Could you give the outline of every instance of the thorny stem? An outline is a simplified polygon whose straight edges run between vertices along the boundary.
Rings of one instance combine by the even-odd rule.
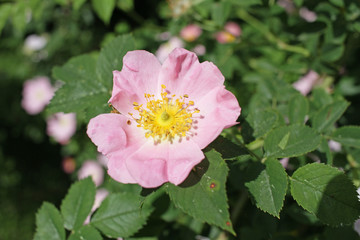
[[[246,22],[254,28],[256,29],[260,32],[271,42],[277,45],[278,48],[286,51],[298,53],[303,55],[307,58],[310,54],[310,52],[306,49],[302,47],[287,44],[270,32],[266,25],[262,24],[262,22],[257,19],[249,14],[244,10],[240,8],[237,12],[237,15]]]

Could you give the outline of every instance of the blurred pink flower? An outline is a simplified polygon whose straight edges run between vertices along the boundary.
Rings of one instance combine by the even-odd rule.
[[[316,21],[317,17],[316,13],[312,11],[311,11],[305,7],[301,7],[299,11],[299,13],[300,17],[304,19],[304,20],[308,22],[312,22]]]
[[[310,92],[317,81],[320,77],[319,74],[312,70],[310,70],[307,74],[294,83],[293,82],[293,87],[301,93],[301,94],[306,95]]]
[[[360,219],[359,219],[355,221],[354,224],[354,229],[358,234],[360,237]]]
[[[192,51],[194,52],[199,56],[201,56],[205,54],[206,52],[206,47],[204,45],[200,44],[199,44],[195,46]]]
[[[290,158],[284,158],[280,159],[280,162],[284,168],[287,168],[288,167],[289,159]]]
[[[169,56],[162,65],[153,54],[142,50],[128,52],[124,57],[122,71],[113,71],[114,81],[112,96],[109,101],[119,113],[102,114],[90,120],[88,125],[87,134],[98,147],[98,151],[108,156],[108,173],[114,179],[123,183],[137,183],[146,188],[158,187],[167,181],[177,185],[183,182],[194,166],[204,159],[203,149],[219,135],[223,129],[235,125],[241,110],[235,96],[224,88],[224,77],[216,66],[209,62],[200,63],[196,55],[182,48],[176,48]]]
[[[184,43],[183,42],[180,38],[174,37],[172,37],[168,42],[161,44],[159,48],[156,52],[156,56],[161,63],[165,61],[165,60],[172,51],[176,48],[180,48],[184,47]]]
[[[202,33],[202,29],[197,25],[195,24],[191,24],[189,25],[188,25],[181,30],[180,35],[185,41],[192,42],[196,40]]]
[[[331,140],[330,139],[328,143],[330,150],[332,150],[334,152],[340,152],[341,150],[341,144],[338,142]]]
[[[54,94],[54,89],[51,84],[49,79],[46,77],[36,77],[36,78],[25,81],[24,86],[23,84],[22,100],[21,104],[25,111],[29,114],[34,115],[40,113],[50,101]]]
[[[225,43],[229,43],[233,42],[240,36],[242,31],[241,30],[240,26],[237,23],[233,22],[227,22],[224,27],[224,30],[216,33],[215,36],[216,40],[220,43],[224,44]]]
[[[224,29],[231,34],[236,37],[239,37],[241,35],[242,31],[240,27],[236,22],[230,22],[232,21],[225,23]]]
[[[95,200],[93,206],[91,210],[91,212],[85,221],[84,224],[89,224],[90,222],[90,217],[95,210],[100,207],[101,204],[105,199],[108,196],[109,192],[105,189],[101,189],[101,188],[96,191]]]
[[[25,40],[24,45],[25,51],[37,51],[42,49],[46,46],[47,42],[47,39],[43,36],[38,35],[34,34],[30,34]]]
[[[62,162],[62,166],[65,173],[70,174],[75,171],[76,166],[76,162],[75,162],[74,158],[70,157],[65,157]]]
[[[61,113],[56,113],[47,119],[47,134],[55,139],[55,140],[61,144],[67,144],[71,137],[72,137],[76,130],[76,114],[74,113],[67,113],[69,114]]]
[[[296,9],[294,2],[291,0],[278,0],[277,3],[280,6],[284,8],[287,13],[287,14],[291,14],[295,13]]]
[[[84,162],[78,172],[78,178],[81,179],[91,176],[96,186],[98,186],[102,184],[104,179],[104,170],[100,163],[97,162],[92,160],[88,160]]]

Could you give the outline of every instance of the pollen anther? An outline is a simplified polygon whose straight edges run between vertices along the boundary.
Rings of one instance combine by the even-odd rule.
[[[195,105],[194,101],[186,101],[188,95],[186,94],[178,98],[173,94],[169,99],[168,94],[165,90],[166,86],[162,84],[161,87],[161,99],[155,99],[154,95],[146,93],[144,94],[146,101],[146,103],[140,105],[136,102],[133,103],[134,108],[133,109],[139,113],[137,119],[135,114],[129,114],[136,122],[138,127],[142,127],[145,131],[145,137],[147,138],[152,137],[156,141],[168,140],[172,142],[175,137],[186,137],[191,128],[195,129],[193,125],[197,122],[192,120],[193,114],[200,113],[199,109],[190,107]]]

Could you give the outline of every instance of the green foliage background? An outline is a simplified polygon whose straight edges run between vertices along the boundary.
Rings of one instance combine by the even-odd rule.
[[[359,239],[358,234],[353,229],[353,224],[360,214],[360,206],[356,191],[360,184],[360,114],[360,77],[358,57],[360,53],[360,2],[348,0],[312,1],[303,0],[285,1],[292,9],[284,10],[280,1],[270,0],[196,0],[141,1],[125,0],[58,0],[54,1],[24,0],[18,1],[0,1],[0,88],[1,104],[0,125],[0,239],[95,239],[123,237],[127,239],[194,239],[200,236],[217,239]],[[195,42],[184,42],[186,48],[192,50],[198,43],[206,46],[206,53],[200,59],[214,62],[225,76],[227,88],[235,94],[242,108],[240,125],[227,130],[213,143],[204,150],[206,158],[189,176],[190,185],[175,186],[167,184],[158,189],[147,190],[135,185],[122,185],[107,177],[102,186],[112,193],[92,216],[89,226],[82,225],[91,208],[95,193],[94,186],[89,178],[75,183],[76,172],[69,176],[61,171],[61,158],[68,156],[74,157],[78,170],[84,160],[97,157],[96,149],[84,133],[89,118],[111,110],[106,104],[110,94],[112,83],[111,70],[121,70],[123,55],[129,50],[144,49],[154,53],[165,41],[158,38],[163,31],[178,37],[181,29],[189,23],[197,23],[204,31]],[[64,83],[45,112],[35,116],[28,116],[20,106],[22,85],[24,81],[38,75],[45,75]],[[58,111],[77,113],[78,131],[69,144],[60,146],[46,136],[44,118]],[[293,83],[310,71],[315,70],[322,78],[308,96],[303,96],[292,87]],[[238,23],[242,29],[242,35],[231,43],[219,44],[214,36],[230,20]],[[25,38],[32,33],[46,36],[48,42],[43,50],[29,52],[23,48]],[[316,13],[317,17],[313,22],[304,21],[299,12],[305,7]],[[341,151],[334,151],[329,148],[329,139],[341,143]],[[290,158],[286,169],[278,162],[283,158]]]

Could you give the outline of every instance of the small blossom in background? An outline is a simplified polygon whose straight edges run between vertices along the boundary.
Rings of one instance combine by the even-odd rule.
[[[84,223],[85,225],[90,223],[90,217],[95,210],[100,207],[101,204],[105,199],[108,196],[109,192],[105,189],[101,189],[101,188],[96,190],[95,200],[93,206],[91,210],[91,212],[88,216]]]
[[[55,139],[55,141],[59,142],[61,144],[67,144],[70,139],[74,134],[76,131],[76,114],[74,113],[56,113],[48,118],[47,121],[47,134]]]
[[[165,60],[172,51],[176,48],[180,48],[184,47],[184,43],[183,42],[180,38],[175,37],[171,37],[168,42],[161,44],[159,48],[156,52],[156,56],[161,63],[165,61]]]
[[[182,48],[175,48],[166,59],[162,65],[153,54],[146,51],[137,50],[128,52],[124,57],[122,71],[113,71],[113,91],[109,102],[119,113],[102,114],[90,120],[87,131],[88,136],[98,147],[98,151],[106,155],[109,160],[108,165],[108,174],[117,181],[124,183],[137,183],[146,188],[153,188],[168,182],[178,185],[184,181],[194,166],[201,162],[204,158],[203,149],[220,135],[223,129],[236,125],[241,110],[236,98],[233,94],[225,89],[223,76],[218,68],[211,62],[200,63],[195,54]]]
[[[203,56],[206,52],[206,47],[204,45],[200,44],[199,44],[195,46],[192,51],[198,55],[199,56]]]
[[[283,158],[279,160],[283,167],[286,168],[288,167],[289,159],[290,158]]]
[[[242,31],[240,27],[237,23],[233,22],[230,21],[225,24],[224,29],[231,34],[236,37],[239,37],[241,35]]]
[[[163,32],[157,35],[156,36],[156,40],[165,41],[169,40],[171,37],[171,33],[169,32]]]
[[[316,83],[320,78],[319,74],[312,70],[310,70],[307,74],[294,83],[293,82],[293,87],[297,90],[303,95],[306,96],[312,89]]]
[[[76,167],[76,163],[74,159],[75,158],[69,157],[65,157],[62,161],[62,167],[65,173],[70,174],[74,172]]]
[[[277,3],[280,6],[284,8],[287,13],[288,14],[292,14],[296,12],[296,8],[294,2],[291,0],[278,0]]]
[[[190,24],[183,28],[180,32],[180,37],[184,39],[185,41],[192,42],[196,40],[202,33],[202,30],[198,25],[194,24]]]
[[[45,106],[49,104],[50,101],[54,94],[54,89],[50,82],[49,78],[45,77],[38,77],[25,81],[23,86],[22,99],[22,103],[21,101],[22,106],[27,113],[33,115],[37,114],[44,110]]]
[[[33,35],[29,35],[25,40],[24,45],[24,50],[27,52],[39,51],[45,47],[47,43],[47,39],[43,36],[38,35],[34,34],[31,34]]]
[[[305,21],[310,22],[315,22],[317,18],[317,16],[315,12],[311,11],[307,8],[305,7],[301,7],[299,11],[299,13],[300,17],[304,19]]]
[[[354,229],[359,235],[360,237],[360,219],[359,219],[355,221],[354,225]]]
[[[340,152],[341,150],[341,144],[338,142],[331,140],[329,140],[328,143],[330,150],[332,150],[334,152]]]
[[[91,176],[96,186],[98,186],[102,184],[104,179],[104,170],[100,163],[99,163],[96,161],[90,160],[88,160],[84,162],[78,172],[78,178],[81,179]]]
[[[227,22],[224,27],[224,30],[216,33],[215,36],[216,40],[220,43],[222,44],[234,42],[237,38],[241,36],[242,31],[240,27],[237,23],[233,22]]]

